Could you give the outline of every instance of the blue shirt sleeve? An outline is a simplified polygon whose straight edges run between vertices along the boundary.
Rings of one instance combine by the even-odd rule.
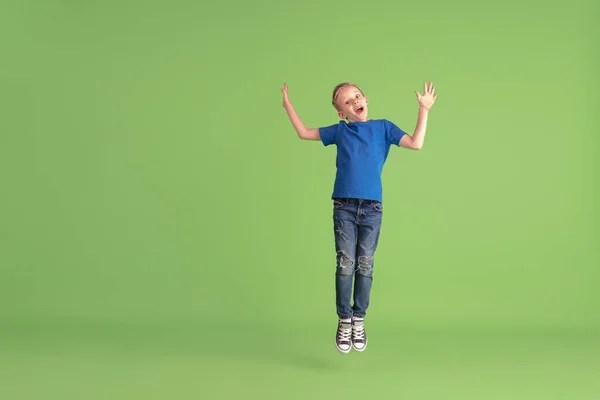
[[[321,140],[325,147],[326,146],[337,143],[336,142],[336,138],[339,124],[319,128],[319,135]]]
[[[386,120],[386,139],[388,143],[388,144],[393,145],[399,146],[400,139],[406,134],[406,133],[393,123],[389,121]]]

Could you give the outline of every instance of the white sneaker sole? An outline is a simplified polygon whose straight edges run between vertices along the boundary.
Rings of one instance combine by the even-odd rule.
[[[368,337],[365,343],[365,346],[361,349],[355,347],[353,343],[352,345],[352,348],[356,351],[360,352],[364,351],[367,347],[368,343]]]
[[[350,352],[352,350],[353,346],[352,344],[347,350],[340,349],[342,348],[338,347],[337,342],[338,341],[335,341],[336,348],[337,348],[339,352],[346,354]]]

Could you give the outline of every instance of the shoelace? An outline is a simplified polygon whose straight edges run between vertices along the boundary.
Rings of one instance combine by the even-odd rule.
[[[361,340],[364,339],[364,334],[365,336],[364,329],[364,325],[362,324],[358,324],[360,325],[353,325],[352,332],[353,332],[353,336],[355,340],[357,339]]]
[[[352,332],[352,328],[344,328],[340,327],[338,334],[339,339],[342,341],[349,341],[351,338]]]

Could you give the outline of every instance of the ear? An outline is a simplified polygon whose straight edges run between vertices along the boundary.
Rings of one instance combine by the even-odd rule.
[[[346,119],[346,118],[345,114],[341,111],[338,111],[338,116],[342,119]]]

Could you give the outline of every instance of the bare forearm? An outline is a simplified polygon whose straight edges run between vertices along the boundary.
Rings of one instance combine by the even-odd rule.
[[[308,128],[299,116],[294,108],[291,103],[290,103],[285,106],[286,111],[291,122],[299,137],[304,138],[307,136]]]
[[[423,146],[426,133],[428,116],[429,110],[435,102],[438,94],[434,94],[435,88],[432,82],[428,84],[424,81],[424,91],[422,96],[419,92],[415,92],[420,106],[419,108],[417,122],[413,135],[404,135],[400,141],[400,145],[404,147],[416,150],[420,150]]]
[[[412,144],[415,149],[421,149],[424,143],[426,133],[428,114],[429,110],[421,105],[418,112],[418,116],[416,125],[415,130],[412,136]]]

